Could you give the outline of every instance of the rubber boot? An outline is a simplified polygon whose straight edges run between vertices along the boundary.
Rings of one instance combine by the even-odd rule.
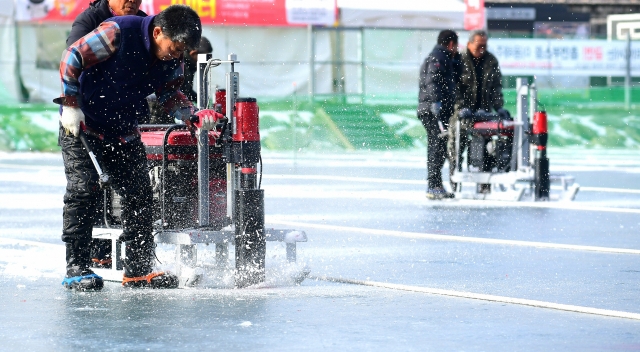
[[[179,281],[177,276],[167,272],[153,272],[153,266],[155,259],[155,244],[152,237],[146,240],[139,238],[126,242],[124,265],[125,269],[122,285],[129,288],[178,288]]]
[[[90,263],[90,250],[89,243],[76,243],[66,243],[66,251],[67,271],[65,277],[62,282],[62,285],[66,288],[78,291],[95,291],[100,290],[104,287],[104,282],[102,278],[89,269]]]

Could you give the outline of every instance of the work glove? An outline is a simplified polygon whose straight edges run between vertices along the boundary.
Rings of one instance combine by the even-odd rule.
[[[430,110],[433,115],[437,117],[439,116],[442,108],[442,103],[440,102],[433,102],[435,103],[431,103]]]
[[[60,117],[60,121],[65,131],[77,137],[80,131],[80,125],[85,123],[85,116],[81,109],[77,107],[63,106],[62,109],[62,113]]]
[[[503,108],[500,108],[496,110],[496,112],[501,119],[504,120],[510,120],[512,119],[510,115],[509,111]]]
[[[202,130],[211,130],[215,129],[218,121],[224,118],[225,116],[211,109],[205,109],[199,111],[195,113],[195,120],[193,117],[191,120],[196,127]]]
[[[465,124],[471,122],[473,118],[473,114],[471,110],[468,108],[464,108],[458,111],[458,119],[459,119],[461,123]]]

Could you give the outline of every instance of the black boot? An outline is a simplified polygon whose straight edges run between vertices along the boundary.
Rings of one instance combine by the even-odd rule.
[[[103,279],[94,273],[89,269],[90,263],[90,248],[89,243],[81,243],[76,242],[72,243],[66,243],[66,249],[67,271],[62,283],[65,288],[72,289],[79,291],[86,291],[101,290],[104,285]]]
[[[130,241],[126,241],[125,258],[124,262],[125,270],[122,285],[125,287],[135,288],[139,287],[156,288],[178,288],[179,281],[177,276],[167,272],[153,272],[153,266],[155,259],[155,244],[152,236],[150,239],[144,240],[137,238]]]

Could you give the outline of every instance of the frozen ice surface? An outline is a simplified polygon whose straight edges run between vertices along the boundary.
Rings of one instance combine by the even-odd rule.
[[[232,272],[207,267],[213,260],[212,249],[198,247],[198,256],[207,272],[205,281],[196,288],[160,291],[123,289],[116,283],[107,283],[102,293],[77,293],[64,290],[60,284],[64,271],[64,250],[60,240],[62,200],[65,184],[60,155],[0,153],[0,351],[129,350],[408,350],[640,350],[640,321],[502,303],[323,281],[324,276],[510,297],[640,314],[640,255],[514,245],[428,239],[418,236],[427,234],[486,239],[526,241],[640,250],[640,155],[626,151],[593,150],[588,152],[552,150],[550,155],[552,171],[572,174],[584,189],[568,207],[533,208],[506,202],[457,201],[435,202],[425,199],[425,157],[420,153],[364,153],[333,155],[301,155],[265,153],[263,182],[267,227],[286,228],[289,221],[308,234],[309,242],[298,244],[298,263],[286,264],[284,246],[270,242],[267,251],[267,283],[248,289],[232,289]],[[313,275],[298,286],[289,279],[305,265]],[[170,270],[173,249],[164,245],[159,247],[159,258]]]

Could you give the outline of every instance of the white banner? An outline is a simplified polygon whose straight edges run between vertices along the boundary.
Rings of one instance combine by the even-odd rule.
[[[336,4],[335,0],[286,0],[285,5],[286,8],[287,22],[293,24],[308,24],[325,25],[330,26],[334,24],[336,20]]]
[[[584,76],[626,76],[626,57],[627,43],[623,41],[589,40],[527,39],[490,39],[489,44],[489,51],[498,58],[503,75],[561,75]],[[640,42],[632,42],[631,53],[632,74],[640,74]]]

